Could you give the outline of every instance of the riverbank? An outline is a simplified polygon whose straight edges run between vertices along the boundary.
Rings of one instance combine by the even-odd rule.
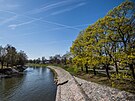
[[[118,89],[122,91],[124,91],[135,94],[135,81],[130,74],[130,71],[124,70],[119,70],[119,72],[117,75],[114,70],[109,70],[110,76],[111,77],[109,80],[106,74],[105,69],[96,69],[96,73],[95,75],[93,69],[88,69],[88,73],[87,74],[85,69],[84,68],[82,72],[82,68],[79,68],[75,66],[71,65],[64,66],[60,65],[59,67],[61,67],[67,71],[71,74],[77,77],[85,80],[88,81],[97,83],[101,85],[109,86],[109,87]]]
[[[124,91],[117,90],[117,89],[105,86],[91,82],[75,77],[70,74],[70,73],[59,67],[51,66],[47,66],[50,68],[54,70],[57,74],[58,81],[57,86],[58,84],[57,90],[56,101],[90,101],[88,100],[95,101],[126,101],[134,101],[135,99],[135,95]],[[63,85],[58,85],[61,84]]]
[[[72,75],[68,72],[61,68],[53,66],[46,66],[49,68],[55,70],[55,71],[57,74],[57,80],[58,78],[57,86],[58,84],[57,88],[56,101],[88,101],[90,100],[80,87],[77,83]]]
[[[23,71],[28,67],[24,67],[18,66],[20,67],[12,68],[11,67],[0,69],[0,78],[10,78],[14,76],[18,76],[23,74]]]
[[[32,63],[28,63],[27,66],[32,67],[46,67],[48,65],[46,64],[38,64]]]

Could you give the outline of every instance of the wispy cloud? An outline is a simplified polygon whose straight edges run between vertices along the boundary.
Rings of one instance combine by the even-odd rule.
[[[11,21],[16,19],[17,17],[18,16],[13,16],[11,17],[6,19],[1,22],[0,21],[0,25],[2,25]]]
[[[17,13],[7,10],[1,10],[0,8],[0,12],[3,12],[12,14],[17,15]]]
[[[29,24],[34,22],[38,20],[39,20],[41,19],[37,19],[33,20],[21,23],[17,24],[12,24],[8,26],[9,28],[14,29],[17,27]]]
[[[14,29],[17,27],[24,25],[29,24],[37,20],[41,21],[42,22],[51,24],[56,25],[60,27],[63,27],[69,29],[80,30],[79,28],[63,24],[55,22],[45,20],[38,18],[33,17],[26,15],[29,12],[29,14],[36,14],[40,12],[45,11],[59,7],[71,4],[78,3],[80,4],[78,4],[73,7],[68,8],[60,11],[57,11],[51,14],[54,15],[66,12],[74,9],[81,6],[85,5],[84,1],[83,3],[81,2],[85,0],[65,0],[65,1],[53,3],[45,6],[41,8],[30,11],[23,13],[25,14],[19,15],[16,13],[11,11],[5,10],[0,10],[0,11],[12,14],[14,14],[16,15],[11,17],[11,18],[6,19],[1,23],[4,24],[16,19],[18,17],[16,16],[21,16],[26,17],[32,19],[31,21],[26,22],[18,24],[12,24],[8,26],[9,28]],[[80,2],[82,3],[79,3]]]
[[[6,10],[0,10],[0,12],[7,13],[8,13],[12,16],[8,18],[5,18],[1,23],[0,21],[0,25],[2,25],[11,21],[15,20],[18,16],[18,14],[14,12]]]
[[[5,0],[0,0],[0,9],[5,10],[14,10],[20,7],[20,5],[16,2],[12,0],[13,2]]]
[[[80,32],[80,29],[78,28],[67,25],[55,22],[44,20],[40,18],[31,17],[26,15],[18,15],[21,16],[26,17],[33,20],[19,24],[14,24],[7,26],[9,27],[13,29],[14,29],[19,26],[29,24],[37,20],[43,22],[43,23],[47,23],[55,25],[62,27],[64,27],[70,29],[79,30]],[[17,14],[17,13],[16,12],[16,14]]]
[[[55,15],[67,12],[77,8],[82,6],[86,4],[87,3],[82,2],[84,3],[80,3],[74,6],[66,8],[67,9],[60,10],[52,13],[51,15]]]
[[[85,1],[83,0],[66,0],[64,1],[57,2],[55,3],[49,4],[43,7],[36,9],[26,12],[26,14],[35,14],[43,12],[50,10],[55,9],[59,7],[61,7],[71,4],[76,3],[81,1]]]
[[[29,24],[37,20],[43,22],[43,23],[47,23],[55,25],[69,29],[72,29],[80,31],[82,29],[80,29],[76,27],[74,27],[67,25],[55,22],[44,20],[40,18],[31,17],[26,15],[20,15],[14,12],[5,10],[3,11],[4,10],[0,10],[1,11],[6,12],[12,14],[14,14],[20,16],[26,17],[33,20],[19,24],[13,24],[8,26],[9,28],[14,29],[19,26],[20,26],[24,25]],[[11,17],[9,21],[14,20],[14,16],[12,19]],[[5,22],[7,22],[6,20]]]
[[[58,30],[65,29],[65,27],[56,27],[58,28],[54,28],[46,30],[46,32],[54,31]],[[90,24],[83,24],[79,25],[72,26],[70,27],[74,27],[79,29],[79,27],[87,27],[88,25],[92,25]],[[80,28],[80,30],[81,30],[81,29]]]

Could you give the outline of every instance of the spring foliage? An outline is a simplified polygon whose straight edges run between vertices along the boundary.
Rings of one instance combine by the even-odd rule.
[[[106,72],[110,73],[108,71],[109,66],[112,65],[116,68],[116,72],[118,73],[118,67],[120,66],[124,67],[128,67],[131,69],[134,79],[135,77],[134,73],[135,57],[135,3],[130,1],[125,1],[117,7],[116,7],[108,12],[106,16],[102,18],[97,21],[92,25],[91,25],[79,34],[75,41],[73,43],[71,48],[70,49],[74,56],[74,58],[73,60],[76,65],[80,66],[84,66],[84,64],[90,65],[89,66],[89,68],[96,68],[102,65],[103,66],[106,68]],[[109,73],[108,76],[109,78]]]

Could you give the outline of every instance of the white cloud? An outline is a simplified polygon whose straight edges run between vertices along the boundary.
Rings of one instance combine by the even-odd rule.
[[[18,14],[14,12],[6,10],[2,11],[4,10],[0,10],[1,11],[9,13],[15,14],[19,16],[25,17],[33,20],[19,24],[12,24],[8,26],[9,28],[14,29],[19,26],[28,24],[33,22],[37,20],[43,22],[44,23],[48,23],[54,25],[55,25],[69,29],[72,29],[80,31],[82,29],[80,29],[76,27],[74,27],[67,25],[55,22],[44,20],[40,18],[31,17],[23,14],[21,15]],[[11,21],[11,20],[10,19],[10,21]]]
[[[1,22],[0,21],[0,25],[2,25],[11,21],[16,19],[17,18],[17,14],[16,16],[13,16],[4,20]]]
[[[52,13],[51,15],[55,15],[67,12],[77,8],[82,6],[86,4],[87,3],[80,3],[76,5],[75,6],[69,7],[65,9],[60,10]]]
[[[4,10],[0,9],[0,12],[3,12],[15,15],[17,15],[17,13],[7,10]]]
[[[37,20],[33,20],[21,23],[17,24],[12,24],[8,26],[9,28],[14,29],[17,27],[29,24],[34,22],[38,20],[37,18]]]
[[[43,12],[50,10],[55,9],[59,7],[63,7],[64,5],[64,7],[70,4],[76,3],[81,1],[85,1],[83,0],[66,0],[64,1],[57,2],[55,3],[49,4],[43,7],[36,9],[26,12],[26,14],[35,14]]]

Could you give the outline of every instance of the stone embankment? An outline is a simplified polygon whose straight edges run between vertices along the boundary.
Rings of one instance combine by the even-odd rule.
[[[85,80],[83,80],[79,78],[75,77],[75,78],[85,92],[91,100],[92,101],[135,101],[135,95],[129,93],[124,91],[121,91],[117,89],[109,87],[102,85],[97,84],[92,82],[89,82]]]
[[[95,83],[89,82],[73,76],[68,72],[63,69],[59,67],[51,66],[47,66],[52,69],[57,73],[57,77],[58,81],[57,83],[58,87],[57,88],[56,101],[135,101],[135,95],[128,93],[124,91],[120,91],[116,89],[100,85]]]
[[[88,97],[83,93],[82,94],[82,89],[81,91],[80,87],[75,81],[73,76],[70,76],[72,75],[63,69],[58,67],[51,66],[47,66],[50,68],[54,70],[55,70],[56,74],[57,72],[57,77],[58,81],[57,84],[58,84],[57,88],[56,101],[89,101]]]

